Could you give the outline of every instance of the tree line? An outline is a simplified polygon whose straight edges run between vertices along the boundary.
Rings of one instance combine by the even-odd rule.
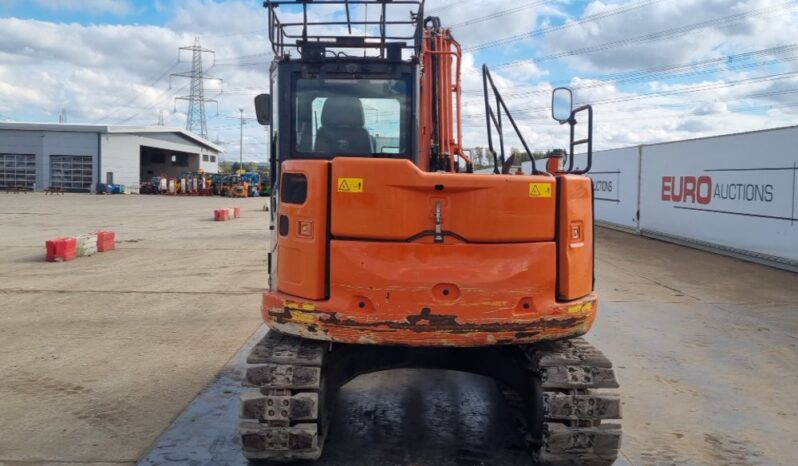
[[[480,146],[470,149],[475,169],[493,168],[494,164],[493,158],[488,147],[478,147]],[[507,155],[508,157],[515,155],[515,163],[518,164],[529,161],[533,158],[536,160],[542,159],[546,157],[546,153],[541,151],[536,151],[532,153],[531,158],[529,153],[513,146]]]

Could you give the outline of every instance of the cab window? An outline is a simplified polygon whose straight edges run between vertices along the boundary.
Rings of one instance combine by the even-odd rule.
[[[297,153],[318,157],[329,157],[339,155],[369,156],[382,155],[407,155],[409,140],[409,106],[408,85],[404,80],[381,79],[359,80],[327,79],[298,79],[296,85],[294,121],[294,148]]]

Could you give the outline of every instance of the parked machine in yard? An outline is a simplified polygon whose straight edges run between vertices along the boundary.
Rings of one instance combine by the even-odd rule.
[[[545,168],[532,161],[531,173],[509,174],[513,161],[504,158],[504,127],[508,122],[531,155],[488,70],[484,68],[485,108],[494,174],[476,174],[461,144],[460,47],[438,18],[424,18],[424,1],[378,0],[276,1],[265,1],[275,59],[271,68],[271,93],[255,98],[259,123],[271,126],[271,168],[273,236],[269,253],[270,288],[263,298],[262,315],[271,330],[249,355],[240,432],[244,456],[254,460],[288,461],[320,458],[336,390],[358,375],[395,368],[436,368],[481,374],[495,379],[516,401],[530,451],[538,465],[611,465],[616,459],[621,436],[620,426],[604,422],[620,418],[620,397],[597,390],[618,388],[611,362],[582,338],[594,324],[599,302],[594,291],[593,196],[591,180],[585,176],[592,159],[592,109],[588,106],[573,110],[570,90],[556,89],[553,98],[554,119],[571,126],[571,155],[579,144],[587,145],[587,170],[574,170],[572,160],[556,159]],[[339,5],[345,21],[310,22],[309,8]],[[350,9],[367,5],[379,12],[380,21],[354,21]],[[587,138],[575,141],[574,129],[581,114],[587,116]],[[277,7],[298,18],[297,22],[280,22]],[[343,37],[328,36],[325,29],[359,31]],[[396,9],[412,10],[407,20],[397,20]]]
[[[260,196],[261,190],[261,178],[260,174],[253,172],[249,172],[242,175],[241,176],[242,181],[247,183],[247,197],[256,197]]]

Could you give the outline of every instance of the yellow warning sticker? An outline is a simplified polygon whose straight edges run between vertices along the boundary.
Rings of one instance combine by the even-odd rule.
[[[364,180],[361,178],[338,178],[337,188],[338,192],[347,193],[362,193],[364,186]]]
[[[529,183],[529,196],[533,198],[552,198],[552,184],[546,183]]]

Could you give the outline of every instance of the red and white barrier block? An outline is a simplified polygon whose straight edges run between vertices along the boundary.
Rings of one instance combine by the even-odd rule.
[[[98,253],[97,244],[97,234],[85,234],[77,237],[77,251],[78,257],[86,257],[94,255]]]
[[[218,209],[214,211],[214,220],[218,222],[221,221],[227,221],[235,219],[241,218],[241,207],[234,207],[232,208],[222,209]]]
[[[46,262],[63,262],[70,261],[78,257],[85,257],[94,255],[100,252],[110,251],[115,249],[115,232],[111,231],[99,231],[99,232],[82,235],[75,237],[60,237],[46,242]]]
[[[60,237],[46,242],[46,247],[47,251],[46,260],[49,262],[64,262],[72,260],[77,257],[77,239],[68,237]]]
[[[222,222],[230,220],[229,213],[228,209],[218,209],[214,211],[214,220],[218,222]]]
[[[98,252],[106,252],[110,251],[115,250],[115,231],[97,231],[97,246]]]

